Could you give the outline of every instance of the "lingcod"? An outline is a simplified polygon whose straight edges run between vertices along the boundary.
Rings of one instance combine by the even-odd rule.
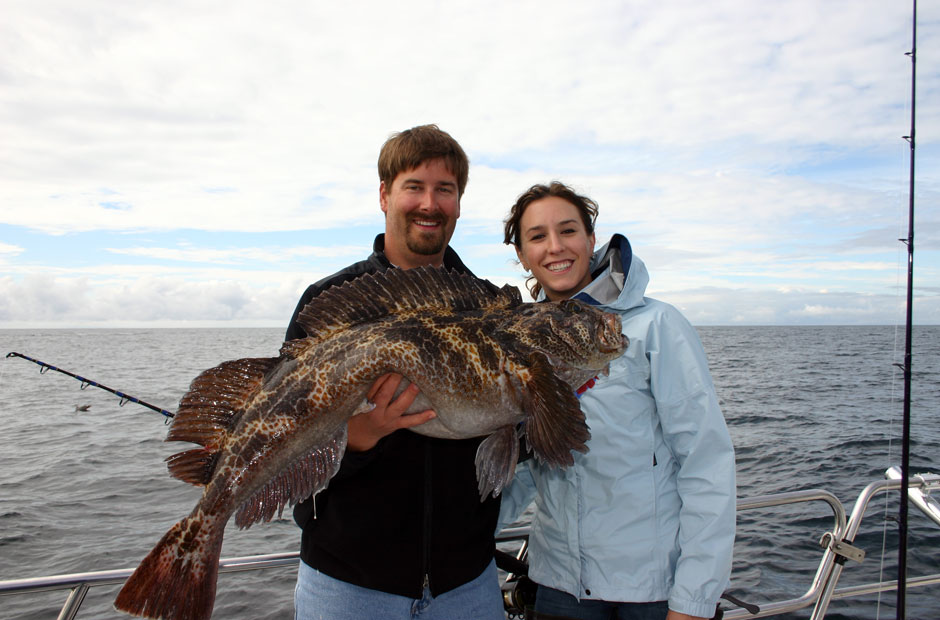
[[[573,464],[573,451],[586,452],[590,433],[573,389],[607,370],[609,362],[623,353],[628,343],[621,331],[620,317],[576,300],[525,304],[515,286],[497,287],[490,282],[441,268],[424,267],[366,275],[321,293],[302,310],[298,318],[308,337],[284,342],[278,357],[229,360],[198,375],[182,399],[166,439],[200,445],[167,458],[170,475],[205,489],[194,510],[164,535],[126,582],[114,603],[117,609],[140,616],[178,620],[201,620],[211,617],[224,529],[232,514],[239,529],[271,519],[286,507],[321,491],[338,470],[346,447],[347,422],[352,416],[369,411],[368,389],[383,374],[398,373],[421,390],[412,411],[434,408],[436,418],[409,430],[440,438],[488,437],[478,447],[476,463],[480,497],[499,494],[512,478],[522,436],[535,458],[549,465],[563,467]]]

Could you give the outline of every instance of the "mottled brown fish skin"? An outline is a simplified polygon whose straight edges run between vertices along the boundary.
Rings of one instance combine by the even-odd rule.
[[[217,564],[225,525],[233,513],[240,528],[271,519],[285,507],[320,491],[338,470],[346,442],[348,418],[367,409],[366,393],[377,378],[389,372],[400,373],[422,391],[412,410],[434,407],[437,418],[411,430],[436,437],[459,438],[489,435],[476,455],[481,496],[496,494],[510,481],[517,456],[519,422],[537,458],[560,467],[573,462],[572,450],[584,452],[590,435],[572,390],[599,373],[627,347],[618,318],[577,301],[523,305],[515,288],[498,290],[487,282],[438,269],[422,268],[368,276],[322,293],[300,315],[309,337],[285,343],[278,358],[232,360],[199,375],[183,398],[167,439],[193,442],[202,446],[168,458],[171,475],[206,488],[192,513],[168,532],[127,581],[114,604],[118,609],[139,615],[176,620],[209,618],[214,601]]]

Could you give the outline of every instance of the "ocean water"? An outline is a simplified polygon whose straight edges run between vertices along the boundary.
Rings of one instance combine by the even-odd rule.
[[[0,580],[109,569],[134,567],[171,524],[189,512],[200,490],[168,477],[163,460],[188,445],[162,442],[167,428],[161,415],[93,387],[82,390],[79,381],[17,358],[0,359]],[[900,460],[902,379],[894,364],[902,361],[903,335],[892,327],[699,327],[718,393],[736,447],[739,498],[821,487],[834,493],[850,512],[859,492]],[[131,329],[123,330],[0,330],[0,354],[15,350],[173,411],[191,380],[202,370],[232,358],[276,355],[284,331],[278,329]],[[739,597],[755,603],[798,597],[808,589],[821,555],[818,538],[832,527],[831,510],[816,502],[789,507],[739,513],[732,590]],[[940,470],[940,327],[915,327],[914,360],[912,472]],[[293,567],[257,572],[220,575],[215,618],[292,618]],[[868,553],[863,563],[846,565],[840,587],[895,578],[897,493],[880,496],[871,504],[856,543]],[[222,557],[295,551],[300,533],[285,512],[284,518],[243,531],[228,527]],[[908,577],[940,572],[940,528],[911,508]],[[63,591],[0,597],[0,618],[44,619],[56,617],[67,594]],[[832,602],[828,618],[894,618],[894,592]],[[908,591],[908,619],[940,619],[940,585]],[[125,618],[110,607],[118,587],[92,587],[79,618]],[[807,618],[807,609],[780,617]],[[88,404],[88,412],[75,412],[75,406]]]

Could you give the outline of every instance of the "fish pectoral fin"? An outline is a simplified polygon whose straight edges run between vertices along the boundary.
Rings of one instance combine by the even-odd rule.
[[[519,443],[513,426],[504,426],[485,439],[478,447],[475,459],[479,492],[482,502],[490,493],[495,499],[512,480],[519,453]]]
[[[206,486],[211,479],[219,457],[219,452],[204,448],[197,448],[172,455],[166,459],[168,471],[172,477],[197,486]]]
[[[245,358],[225,362],[203,372],[193,380],[187,393],[183,396],[165,441],[183,441],[195,443],[206,447],[217,446],[222,442],[226,433],[237,421],[251,398],[262,385],[266,374],[280,362],[282,358]]]
[[[532,375],[531,379],[523,385],[523,408],[526,414],[525,431],[527,442],[538,460],[554,466],[571,466],[574,461],[571,451],[588,452],[586,444],[591,435],[573,388],[557,376],[546,356],[541,353],[532,353],[529,357],[529,369]]]
[[[286,504],[292,505],[314,495],[327,486],[330,480],[339,470],[347,442],[347,425],[344,423],[334,436],[327,442],[318,446],[290,465],[271,480],[240,507],[235,516],[236,527],[244,529],[260,521],[270,521],[276,512],[280,517]]]

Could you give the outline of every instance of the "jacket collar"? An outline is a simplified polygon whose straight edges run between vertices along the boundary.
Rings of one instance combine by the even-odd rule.
[[[633,259],[632,249],[627,238],[620,234],[615,234],[610,241],[593,255],[591,262],[592,276],[591,282],[572,298],[594,305],[609,305],[614,303],[620,296],[624,288],[626,277],[630,270]]]
[[[456,252],[448,245],[445,250],[443,258],[443,266],[449,269],[464,273],[472,274],[462,261]],[[384,268],[389,268],[394,266],[390,262],[385,254],[384,249],[385,245],[384,238],[384,233],[380,233],[375,238],[373,245],[373,253],[369,260],[374,260]]]

